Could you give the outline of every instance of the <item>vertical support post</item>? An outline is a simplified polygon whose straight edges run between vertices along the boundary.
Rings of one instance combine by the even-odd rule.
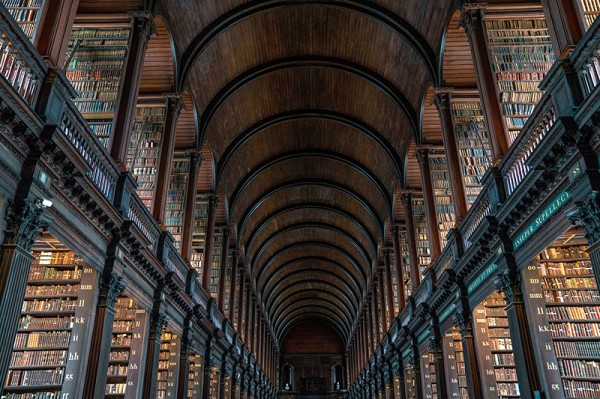
[[[210,277],[212,258],[214,232],[216,211],[219,200],[217,194],[210,194],[208,197],[208,209],[205,242],[202,273],[202,285],[210,296]]]
[[[429,149],[425,148],[419,148],[416,153],[417,159],[419,163],[421,172],[424,199],[426,211],[426,217],[428,229],[430,246],[431,246],[432,263],[438,258],[441,252],[441,245],[437,222],[435,202],[429,162]]]
[[[218,308],[225,314],[224,304],[225,304],[226,273],[227,271],[227,261],[229,250],[229,242],[231,230],[228,226],[222,230],[223,238],[221,256],[221,260],[220,264],[221,268],[219,277],[218,298]],[[234,291],[234,287],[230,285],[230,291]],[[233,306],[231,299],[230,300],[230,306]]]
[[[414,222],[412,206],[412,194],[406,193],[400,196],[404,207],[406,223],[406,229],[409,253],[411,264],[411,278],[413,290],[420,284],[421,279],[419,267],[419,257],[418,257]]]

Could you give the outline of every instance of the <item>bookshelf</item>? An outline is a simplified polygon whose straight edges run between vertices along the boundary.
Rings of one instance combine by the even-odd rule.
[[[417,245],[417,253],[419,265],[419,269],[422,275],[423,276],[431,262],[431,252],[428,234],[429,234],[427,225],[425,205],[424,199],[420,198],[414,198],[413,196],[412,201],[413,216],[415,232],[415,236]]]
[[[405,389],[407,398],[414,398],[416,394],[416,390],[415,386],[416,382],[415,379],[415,375],[414,364],[409,361],[404,364],[404,369]]]
[[[221,267],[221,254],[223,245],[223,235],[222,231],[215,230],[213,237],[212,259],[210,265],[210,285],[209,290],[212,297],[216,299],[218,296],[219,283]]]
[[[177,362],[179,351],[179,337],[171,332],[168,328],[164,328],[161,335],[161,342],[159,352],[159,357],[157,374],[156,399],[161,399],[174,398],[176,394],[177,379],[178,373],[178,362]]]
[[[454,326],[451,331],[447,332],[443,338],[445,361],[446,378],[449,397],[460,399],[469,399],[466,377],[466,373],[464,355],[460,331],[458,327]]]
[[[435,355],[431,351],[427,351],[421,354],[421,363],[423,394],[423,398],[428,399],[438,399],[436,378]]]
[[[137,183],[137,187],[136,191],[144,204],[149,210],[152,210],[157,174],[157,169],[159,160],[162,137],[166,114],[166,108],[164,104],[148,105],[144,105],[138,104],[132,133],[128,150],[127,163],[127,169],[131,172]]]
[[[232,286],[231,288],[232,272],[232,257],[230,251],[228,251],[227,256],[225,278],[225,282],[224,293],[225,297],[223,301],[223,307],[224,305],[223,313],[227,316],[230,306],[234,306],[231,302],[231,294]]]
[[[189,159],[177,157],[172,161],[172,169],[169,189],[167,194],[165,218],[164,222],[166,230],[170,232],[174,239],[174,245],[179,251],[181,247],[183,228],[183,220],[185,208],[185,201],[190,163]]]
[[[510,16],[499,15],[492,18],[486,14],[485,26],[492,65],[500,94],[501,106],[509,136],[509,144],[514,141],[538,102],[541,98],[542,92],[538,89],[538,85],[552,65],[555,59],[546,22],[542,14],[522,14]]]
[[[431,178],[432,180],[434,199],[436,214],[436,220],[438,224],[438,230],[440,237],[440,242],[443,248],[447,244],[446,236],[451,228],[455,227],[455,212],[449,175],[447,160],[444,155],[430,155],[429,157]]]
[[[588,29],[592,24],[600,13],[600,0],[577,0],[576,2],[585,23],[585,28]]]
[[[399,239],[399,245],[401,253],[402,269],[402,280],[404,285],[405,293],[405,298],[407,298],[412,294],[412,290],[411,267],[411,262],[410,253],[406,230],[401,230],[398,235]]]
[[[88,123],[90,127],[104,146],[108,147],[113,127],[113,117],[121,83],[121,79],[128,47],[130,32],[130,27],[93,27],[95,28],[74,26],[68,47],[65,68],[65,73],[78,95],[74,103]]]
[[[394,307],[393,311],[394,317],[398,315],[400,310],[399,307],[399,291],[397,273],[396,267],[393,265],[396,265],[396,256],[393,250],[389,250],[390,268],[390,276],[392,280],[391,282],[393,301],[393,307]],[[392,323],[392,321],[389,322]]]
[[[109,366],[107,372],[107,382],[105,388],[105,398],[120,398],[131,399],[136,397],[136,389],[140,371],[145,334],[146,312],[138,307],[133,300],[125,296],[120,296],[115,302],[115,314],[112,331],[111,346],[109,357]]]
[[[209,397],[212,398],[218,398],[219,396],[220,375],[220,371],[218,367],[212,367],[209,376],[210,381],[209,390]]]
[[[189,357],[190,365],[189,370],[188,387],[187,398],[190,399],[199,397],[201,394],[202,370],[202,357],[196,352],[192,351]]]
[[[32,254],[34,258],[30,270],[17,333],[15,337],[8,374],[4,384],[3,397],[14,399],[41,398],[56,398],[67,395],[76,396],[78,387],[76,381],[82,370],[82,356],[86,346],[85,340],[92,308],[96,275],[93,269],[84,265],[82,259],[72,252],[64,251],[34,250]]]
[[[3,4],[28,38],[31,40],[35,35],[38,24],[44,3],[44,0],[2,0]]]
[[[194,211],[194,221],[192,245],[193,251],[191,258],[192,267],[197,271],[199,276],[202,276],[202,270],[204,262],[204,252],[208,211],[208,198],[197,196]]]
[[[574,228],[559,237],[548,247],[541,252],[524,270],[524,279],[529,282],[525,288],[530,300],[528,312],[531,316],[531,323],[536,325],[535,337],[539,347],[546,349],[540,352],[540,361],[551,366],[544,369],[547,379],[552,386],[560,387],[564,398],[579,398],[600,397],[600,298],[583,231],[579,228]]]
[[[505,309],[506,305],[503,294],[494,292],[481,303],[475,307],[473,317],[475,324],[478,359],[484,386],[489,387],[491,392],[493,387],[497,396],[502,399],[515,398],[520,398],[520,394],[509,327],[507,314]]]
[[[482,188],[481,180],[485,172],[490,165],[491,153],[488,133],[485,126],[482,108],[479,98],[457,98],[453,97],[451,101],[451,112],[461,166],[461,172],[463,179],[468,209],[474,203]]]

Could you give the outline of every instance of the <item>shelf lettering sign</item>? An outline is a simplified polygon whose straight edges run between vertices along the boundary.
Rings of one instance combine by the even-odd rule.
[[[496,263],[494,262],[487,266],[468,286],[467,289],[468,294],[470,294],[478,287],[489,277],[496,271],[498,267]]]
[[[454,312],[456,308],[456,304],[453,303],[448,306],[440,313],[439,318],[439,323],[443,322],[448,316]]]
[[[571,193],[567,191],[563,191],[527,226],[516,238],[513,243],[514,250],[518,249],[528,238],[554,214],[571,198]]]
[[[427,329],[424,331],[418,336],[417,341],[419,344],[423,342],[427,337],[429,337],[430,332]]]
[[[406,348],[402,353],[402,358],[405,358],[409,356],[412,350],[412,348],[410,347]]]

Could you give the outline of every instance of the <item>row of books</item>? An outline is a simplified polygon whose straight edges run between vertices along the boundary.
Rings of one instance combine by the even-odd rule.
[[[584,319],[600,319],[600,306],[567,306],[563,307],[562,306],[558,307],[552,307],[547,309],[546,313],[550,320]]]
[[[63,381],[64,371],[61,367],[56,369],[48,370],[9,370],[6,386],[13,387],[19,386],[20,387],[35,386],[58,385],[62,384]]]
[[[596,288],[596,282],[594,277],[561,277],[563,278],[555,277],[548,277],[544,279],[543,288],[546,289],[553,289],[576,288]]]
[[[79,266],[74,266],[73,270],[65,269],[59,269],[50,267],[40,266],[31,266],[30,271],[28,277],[29,280],[65,280],[80,279],[82,270]]]
[[[81,102],[84,101],[117,101],[117,93],[113,92],[104,92],[88,91],[86,92],[79,92],[78,94],[77,101]]]
[[[600,295],[598,295],[597,291],[591,290],[582,291],[578,290],[557,290],[553,291],[545,291],[544,294],[545,301],[551,304],[554,303],[571,303],[592,302],[596,302],[600,303]]]
[[[112,335],[111,341],[111,345],[116,347],[129,346],[130,346],[132,342],[132,338],[131,334],[119,333],[117,333]],[[121,331],[120,329],[116,331]]]
[[[12,368],[19,367],[29,366],[33,365],[38,366],[47,366],[54,367],[64,365],[68,351],[66,350],[47,350],[45,351],[13,351],[10,364]]]
[[[80,264],[82,259],[72,252],[60,251],[53,252],[43,251],[34,253],[34,258],[31,265],[63,265]]]
[[[65,347],[69,345],[71,335],[70,331],[52,331],[48,332],[17,333],[15,338],[14,349],[34,348],[57,347]]]
[[[127,350],[111,350],[111,351],[109,355],[109,361],[118,362],[127,361],[129,360],[130,352]],[[119,345],[115,345],[111,343],[111,345],[115,346]]]
[[[574,342],[560,341],[554,341],[554,345],[555,353],[557,357],[593,357],[600,358],[600,341],[587,341],[589,342],[581,341]]]
[[[541,261],[539,268],[541,273],[543,277],[554,276],[584,275],[591,275],[592,270],[588,262],[581,261],[569,262],[545,262]]]
[[[79,285],[65,284],[67,285],[28,285],[25,293],[26,297],[47,296],[77,296],[79,289]]]
[[[90,101],[92,102],[84,101],[77,101],[77,100],[73,102],[81,113],[109,113],[114,112],[115,108],[114,101],[106,101],[108,102],[100,101]]]
[[[74,299],[60,298],[54,298],[52,299],[46,299],[24,300],[22,307],[22,312],[40,312],[63,311],[74,311],[78,302]]]
[[[591,360],[582,360],[566,359],[562,359],[559,363],[560,370],[562,375],[566,377],[589,378],[600,378],[600,362]]]
[[[25,315],[20,318],[19,324],[19,330],[35,330],[58,329],[65,329],[72,328],[74,323],[74,318],[71,316],[41,317],[34,317],[30,315]]]
[[[552,337],[557,338],[562,338],[585,337],[596,338],[600,337],[600,323],[576,323],[566,322],[564,323],[553,323],[550,329]]]
[[[130,30],[129,28],[74,28],[71,34],[71,40],[78,39],[117,39],[128,40],[129,36]]]
[[[122,73],[121,68],[102,68],[100,64],[97,69],[89,69],[67,70],[65,73],[70,82],[77,84],[81,82],[87,82],[91,81],[98,82],[99,85],[106,81],[107,86],[104,90],[109,91],[116,91],[120,85],[120,80]]]
[[[7,8],[9,9],[16,8],[40,8],[43,4],[44,0],[2,0],[3,5]]]
[[[92,80],[76,81],[72,81],[71,83],[74,89],[80,94],[87,92],[94,92],[113,91],[118,90],[119,82],[114,80]]]
[[[573,398],[598,398],[600,393],[600,383],[597,382],[583,381],[563,380],[564,393],[566,397]]]

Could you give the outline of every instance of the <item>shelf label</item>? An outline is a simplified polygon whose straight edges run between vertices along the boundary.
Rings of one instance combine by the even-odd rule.
[[[516,251],[534,232],[554,214],[571,198],[571,193],[567,191],[563,191],[528,225],[515,239],[513,243],[513,247]]]
[[[496,263],[492,263],[486,267],[468,286],[467,289],[468,294],[470,294],[478,287],[489,277],[496,271],[498,267]]]
[[[425,330],[418,336],[417,341],[419,344],[425,340],[429,335],[429,331],[427,330]]]
[[[440,313],[439,318],[439,323],[443,322],[450,314],[454,313],[454,312],[456,308],[456,304],[451,304],[445,308],[443,312]]]

